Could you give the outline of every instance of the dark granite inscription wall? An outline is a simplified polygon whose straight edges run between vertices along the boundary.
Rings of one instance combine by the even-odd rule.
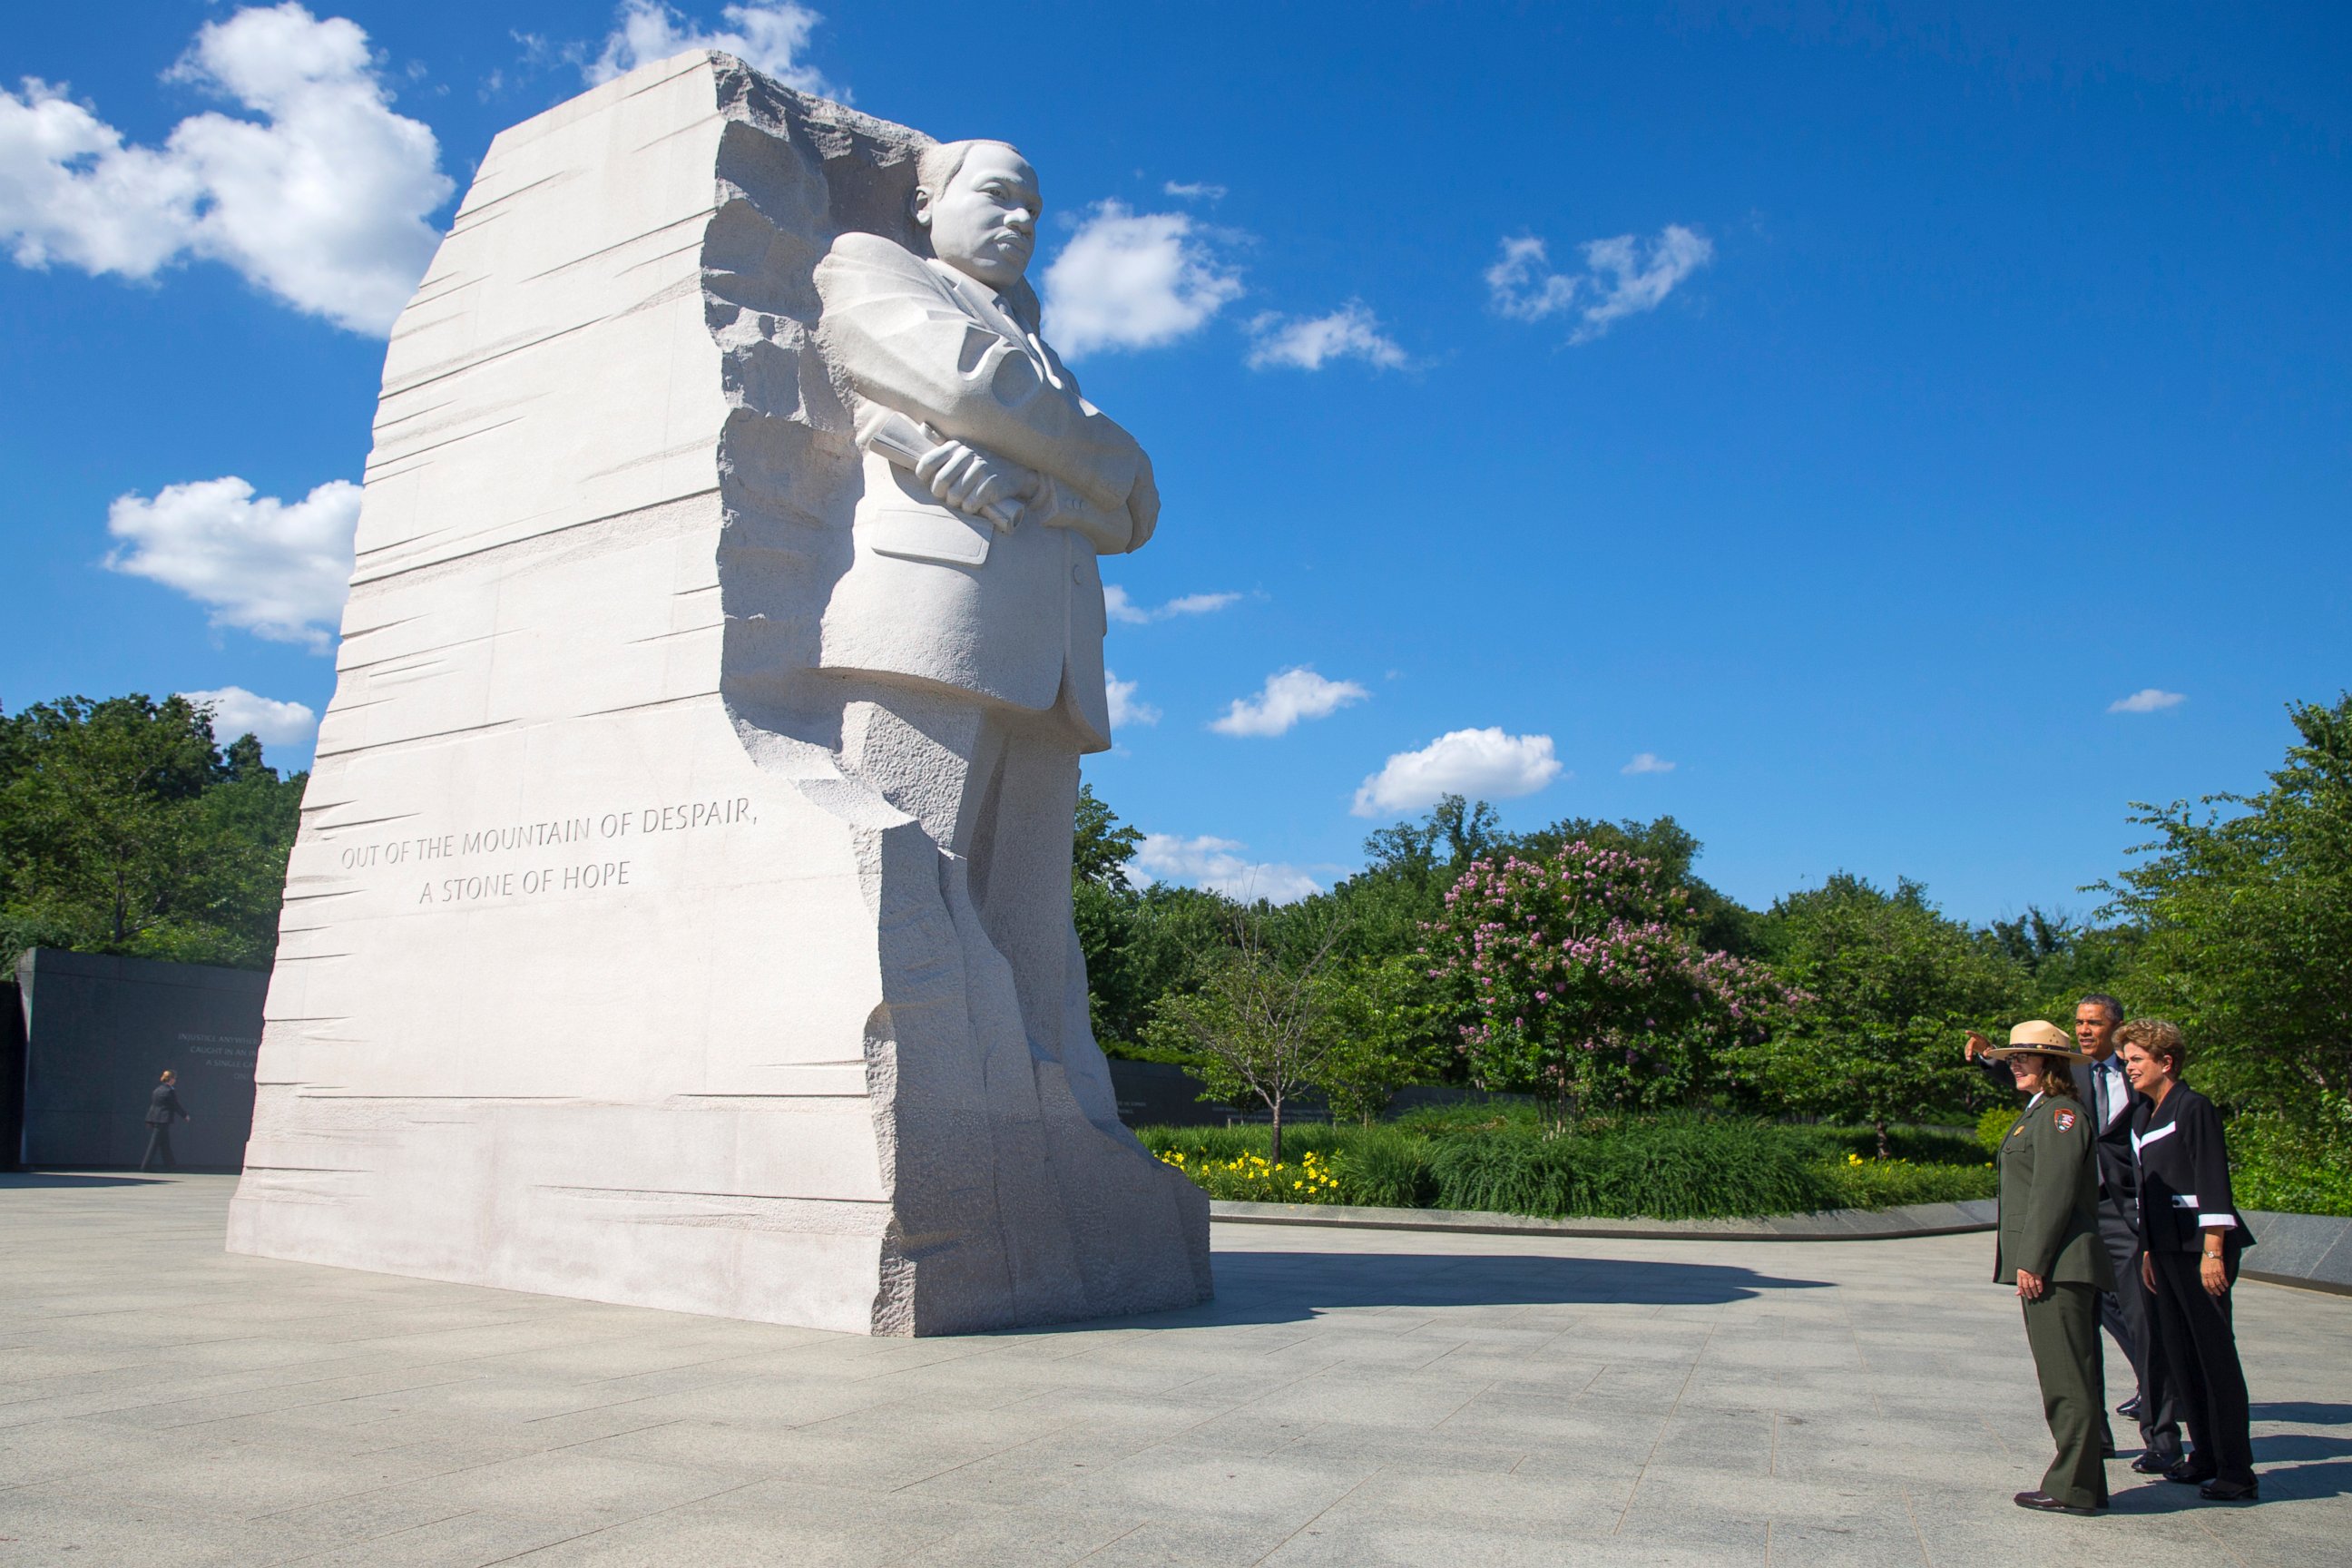
[[[234,1171],[241,1166],[254,1104],[254,1073],[268,975],[265,973],[35,949],[24,954],[16,968],[26,1026],[22,1156],[28,1166],[123,1167],[138,1164],[148,1139],[143,1119],[152,1088],[166,1067],[178,1073],[180,1099],[194,1120],[174,1124],[171,1140],[182,1167]]]

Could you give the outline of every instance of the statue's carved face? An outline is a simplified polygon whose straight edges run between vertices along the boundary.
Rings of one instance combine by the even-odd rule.
[[[942,261],[994,289],[1005,289],[1020,280],[1034,250],[1036,225],[1042,207],[1035,172],[1016,152],[997,143],[974,144],[944,191],[917,193],[914,210],[917,222],[929,229],[934,254]]]

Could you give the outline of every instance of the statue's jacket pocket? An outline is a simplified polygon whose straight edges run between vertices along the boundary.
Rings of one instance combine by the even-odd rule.
[[[948,509],[933,507],[861,507],[853,525],[857,542],[877,554],[976,569],[988,560],[993,530],[985,520]]]

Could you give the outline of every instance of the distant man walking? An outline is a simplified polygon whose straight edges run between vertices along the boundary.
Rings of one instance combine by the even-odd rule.
[[[170,1127],[174,1120],[193,1120],[177,1097],[175,1087],[176,1076],[173,1070],[165,1068],[152,1092],[144,1121],[152,1133],[140,1169],[142,1173],[149,1171],[160,1158],[162,1168],[167,1171],[177,1168],[170,1140]]]

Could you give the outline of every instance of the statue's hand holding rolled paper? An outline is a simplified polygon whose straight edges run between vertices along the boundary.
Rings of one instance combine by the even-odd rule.
[[[857,423],[858,445],[917,477],[938,500],[991,521],[1001,531],[1009,531],[1020,521],[1027,502],[1038,494],[1045,481],[1035,471],[963,442],[942,438],[903,414],[882,405],[869,405]]]

